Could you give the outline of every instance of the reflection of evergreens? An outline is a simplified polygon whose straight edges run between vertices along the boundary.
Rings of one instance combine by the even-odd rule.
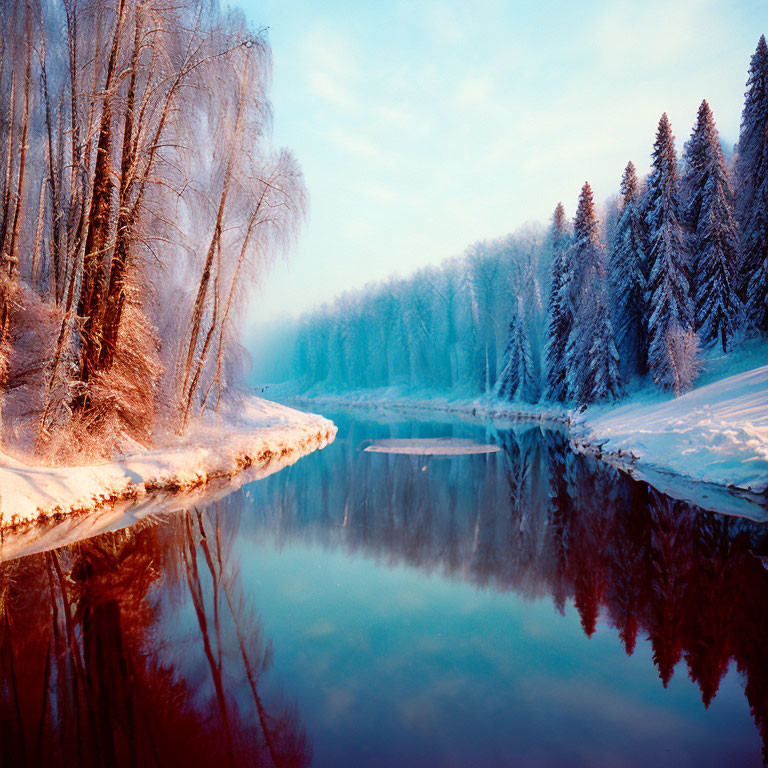
[[[712,701],[732,659],[744,677],[746,695],[764,741],[768,745],[768,574],[753,551],[762,551],[767,539],[765,526],[738,518],[719,516],[665,496],[593,458],[570,452],[565,434],[528,425],[490,433],[502,449],[499,453],[446,459],[363,453],[360,448],[370,426],[352,423],[348,439],[339,441],[318,462],[311,459],[256,488],[255,516],[280,539],[300,537],[370,555],[385,563],[401,563],[499,589],[510,589],[529,597],[551,595],[558,610],[564,612],[569,600],[577,610],[585,633],[591,637],[601,616],[617,631],[628,654],[634,651],[638,636],[648,636],[662,683],[667,685],[678,662],[684,659],[690,679],[699,686],[705,707]]]
[[[0,565],[0,762],[5,765],[58,766],[298,766],[310,764],[311,753],[294,708],[266,706],[259,691],[260,677],[271,664],[271,648],[262,635],[252,607],[244,600],[231,554],[234,515],[222,515],[231,529],[224,531],[217,508],[204,513],[188,512],[161,525],[138,527],[88,540],[58,551],[32,556]],[[181,639],[175,634],[181,609],[190,603],[194,610],[196,629]],[[247,682],[247,696],[235,690],[238,679]]]

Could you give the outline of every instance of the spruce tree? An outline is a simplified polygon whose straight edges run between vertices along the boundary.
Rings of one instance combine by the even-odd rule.
[[[533,363],[527,327],[521,301],[518,297],[516,311],[510,323],[509,339],[504,354],[504,367],[500,376],[500,383],[498,393],[499,397],[510,401],[521,400],[527,402],[535,402],[537,398],[537,389],[533,373]]]
[[[645,295],[646,287],[645,272],[645,226],[640,210],[640,192],[634,164],[630,161],[625,168],[621,184],[622,206],[610,259],[610,271],[615,301],[614,309],[616,344],[620,357],[622,374],[625,378],[644,373],[646,360],[646,316]]]
[[[592,342],[589,352],[589,368],[585,401],[590,402],[617,399],[621,394],[621,377],[619,364],[620,358],[614,339],[614,333],[607,301],[607,293],[604,286],[596,288],[592,310],[589,315],[593,323]]]
[[[568,397],[580,405],[585,405],[600,399],[615,398],[620,394],[618,359],[606,298],[606,273],[603,248],[599,238],[599,228],[590,185],[585,183],[581,192],[574,224],[574,241],[571,252],[574,321],[566,347],[566,374],[568,385]]]
[[[690,140],[686,145],[684,190],[686,194],[685,219],[689,234],[691,271],[695,300],[695,324],[701,340],[705,344],[719,343],[723,352],[727,352],[739,325],[741,308],[734,286],[734,273],[737,266],[739,247],[733,204],[733,197],[716,126],[710,107],[705,99],[700,106],[696,125]]]
[[[555,401],[565,401],[567,394],[567,387],[565,367],[565,353],[568,337],[573,324],[573,313],[570,298],[570,286],[569,241],[568,226],[563,205],[559,202],[553,214],[550,236],[553,250],[552,273],[549,301],[549,313],[545,357],[546,379],[546,398]]]
[[[686,246],[681,218],[681,208],[676,156],[670,123],[665,112],[661,117],[654,146],[652,169],[649,179],[645,204],[651,268],[646,299],[650,314],[648,318],[648,367],[655,383],[663,387],[681,391],[677,382],[682,380],[676,372],[681,368],[688,370],[695,366],[695,360],[679,360],[680,350],[692,350],[691,345],[677,342],[693,333],[693,312],[687,263]]]
[[[695,257],[696,232],[701,208],[703,189],[700,181],[705,163],[707,136],[707,123],[712,114],[705,99],[698,109],[697,119],[690,137],[684,147],[682,160],[681,197],[682,206],[681,217],[687,240],[687,249],[690,256],[689,271],[691,294],[695,296],[698,266]]]
[[[748,327],[768,337],[768,47],[763,34],[751,59],[737,152],[735,175],[738,193],[737,206],[737,219],[739,226],[742,257],[740,294],[746,307]]]

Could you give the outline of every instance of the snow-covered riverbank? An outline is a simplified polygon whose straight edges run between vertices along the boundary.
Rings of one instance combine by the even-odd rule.
[[[246,470],[267,472],[285,465],[333,441],[337,428],[327,419],[255,397],[248,397],[241,403],[207,418],[176,444],[94,465],[71,467],[32,466],[0,453],[0,530],[74,513],[90,511],[129,500],[134,501],[159,492],[188,492],[214,481],[234,476]]]
[[[409,394],[395,389],[362,391],[339,395],[317,395],[301,399],[317,407],[367,407],[406,411],[440,411],[488,418],[561,422],[569,425],[573,445],[577,450],[594,453],[673,496],[686,499],[704,507],[765,519],[766,511],[761,499],[768,491],[768,366],[762,366],[721,379],[677,398],[657,392],[640,391],[618,405],[593,407],[581,413],[546,404],[533,405],[501,402],[496,398],[454,399],[421,393]]]
[[[739,488],[759,493],[768,491],[768,366],[763,366],[696,389],[678,398],[638,397],[614,407],[594,407],[572,418],[572,426],[578,439],[589,444],[598,444],[608,453],[630,455],[645,465],[700,481]]]

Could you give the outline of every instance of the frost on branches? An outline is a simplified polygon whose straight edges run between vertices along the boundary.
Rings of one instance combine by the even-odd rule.
[[[498,395],[502,399],[513,401],[535,402],[538,398],[537,386],[534,374],[532,354],[523,310],[522,301],[518,299],[515,313],[510,323],[510,329],[509,340],[504,355],[504,367],[501,374]]]
[[[735,271],[740,256],[736,222],[733,210],[733,195],[723,157],[718,132],[710,107],[705,99],[700,106],[696,124],[684,156],[686,170],[684,187],[687,193],[686,222],[688,228],[692,279],[695,290],[695,317],[700,339],[705,345],[719,344],[723,353],[728,352],[738,331],[742,308],[734,287]]]
[[[618,366],[618,355],[615,344],[612,324],[608,314],[604,249],[599,239],[599,228],[590,185],[586,182],[582,188],[574,224],[574,240],[570,255],[573,271],[571,294],[574,309],[574,323],[568,338],[566,350],[566,369],[569,398],[581,406],[600,400],[615,399],[620,395],[621,387]]]
[[[610,273],[615,301],[614,309],[616,346],[620,356],[622,376],[626,379],[643,374],[646,368],[646,320],[647,314],[645,300],[646,282],[645,227],[640,210],[640,191],[634,163],[628,162],[621,183],[622,202],[620,215],[614,237],[614,245],[610,257]]]
[[[552,271],[549,300],[549,309],[546,346],[545,351],[546,397],[550,400],[563,402],[567,396],[566,361],[566,350],[568,338],[573,324],[573,305],[571,299],[571,288],[572,278],[569,248],[569,232],[564,207],[559,202],[553,215],[551,228],[552,256]]]
[[[250,28],[241,15],[197,0],[114,0],[108,3],[5,1],[0,6],[4,36],[0,54],[0,142],[4,172],[0,181],[0,366],[5,446],[36,451],[42,460],[72,461],[154,443],[158,436],[179,433],[187,422],[239,392],[243,355],[236,334],[248,289],[292,241],[306,204],[302,176],[291,154],[269,146],[271,54],[265,35]]]

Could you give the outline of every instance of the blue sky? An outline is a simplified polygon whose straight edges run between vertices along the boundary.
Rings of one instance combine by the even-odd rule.
[[[355,2],[304,0],[243,0],[239,4],[259,26],[268,26],[274,57],[274,144],[292,148],[303,167],[311,199],[310,219],[289,262],[276,267],[252,302],[250,320],[256,324],[309,308],[347,289],[457,255],[474,240],[506,234],[527,221],[547,219],[559,199],[572,216],[581,183],[589,179],[600,202],[617,190],[622,169],[629,158],[645,173],[660,112],[667,110],[681,149],[702,98],[709,99],[725,141],[737,139],[748,62],[761,32],[768,32],[768,0],[648,0],[641,2],[602,0],[519,2],[496,0],[401,2]]]

